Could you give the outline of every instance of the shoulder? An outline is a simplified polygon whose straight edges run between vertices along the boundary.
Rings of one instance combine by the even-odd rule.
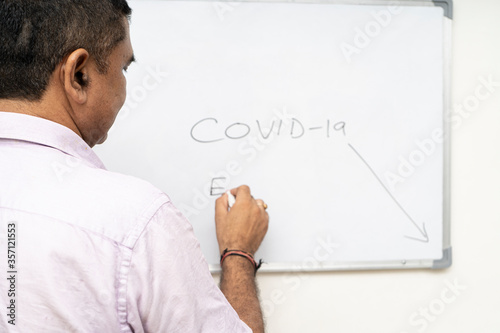
[[[89,212],[89,219],[102,219],[103,223],[98,223],[102,231],[130,246],[133,238],[142,232],[151,219],[156,216],[163,206],[171,207],[172,205],[168,195],[147,181],[131,176],[100,169],[88,169],[80,175],[76,177],[82,186],[75,185],[79,188],[79,197],[86,198],[84,203],[80,203],[80,209]]]
[[[157,213],[161,207],[170,202],[170,198],[164,192],[148,182],[139,178],[98,168],[92,167],[84,163],[74,163],[76,164],[61,163],[58,167],[57,177],[47,177],[40,180],[40,187],[51,188],[50,194],[42,199],[44,209],[55,217],[78,227],[84,228],[126,246],[132,246],[131,240],[143,231],[147,224]]]
[[[120,199],[119,201],[122,205],[133,204],[134,202],[149,201],[153,198],[162,195],[168,198],[165,193],[147,181],[136,177],[101,169],[93,168],[87,168],[81,175],[82,181],[86,182],[85,190],[88,194],[99,198],[106,201]]]

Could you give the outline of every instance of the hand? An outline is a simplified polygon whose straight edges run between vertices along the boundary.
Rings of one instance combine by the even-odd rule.
[[[264,207],[264,202],[259,199],[255,200],[251,195],[249,187],[244,185],[230,191],[236,198],[235,203],[228,212],[228,196],[225,194],[216,200],[215,215],[217,238],[221,254],[225,249],[236,250],[241,250],[254,255],[261,243],[268,229],[269,216]]]

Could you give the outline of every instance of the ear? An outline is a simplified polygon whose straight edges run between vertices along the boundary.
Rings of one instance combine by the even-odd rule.
[[[89,53],[84,49],[80,48],[72,52],[65,60],[61,68],[61,73],[65,92],[69,98],[79,104],[84,104],[87,100],[87,87],[89,83]]]

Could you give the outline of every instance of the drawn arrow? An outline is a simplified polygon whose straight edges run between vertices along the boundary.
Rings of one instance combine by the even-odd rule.
[[[425,226],[425,223],[422,223],[422,227],[419,226],[401,205],[385,185],[379,177],[367,162],[349,142],[348,145],[361,160],[367,167],[385,190],[395,203],[400,209],[408,218],[414,226],[415,226],[422,236],[422,238],[420,238],[404,235],[406,238],[417,241],[421,242],[428,243],[429,239]]]

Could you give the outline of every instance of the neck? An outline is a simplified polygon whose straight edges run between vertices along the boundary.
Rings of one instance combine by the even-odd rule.
[[[0,110],[6,112],[16,113],[29,115],[51,120],[48,116],[44,116],[45,112],[43,112],[40,103],[21,100],[0,100]]]
[[[48,102],[52,99],[48,98],[46,93],[39,101],[16,100],[10,99],[0,99],[0,111],[23,114],[38,117],[58,123],[74,131],[77,135],[82,136],[78,128],[65,107],[61,105],[58,106]]]

